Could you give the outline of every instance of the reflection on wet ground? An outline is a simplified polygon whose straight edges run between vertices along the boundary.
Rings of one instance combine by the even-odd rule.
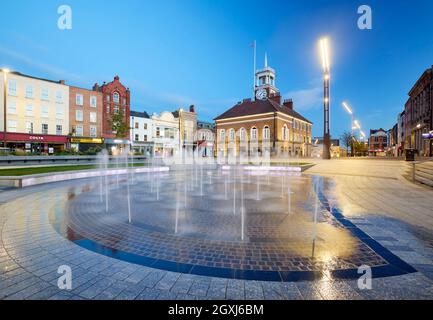
[[[318,177],[292,175],[266,172],[245,174],[240,170],[221,171],[217,170],[187,170],[167,173],[136,175],[130,188],[131,224],[128,220],[127,181],[114,179],[108,183],[108,213],[105,209],[105,187],[101,188],[97,180],[94,185],[78,186],[70,189],[67,196],[67,208],[57,207],[51,216],[52,222],[65,237],[88,249],[120,259],[160,269],[212,276],[245,279],[283,281],[293,281],[326,277],[345,278],[358,277],[357,268],[362,265],[373,267],[374,276],[396,275],[414,271],[410,267],[357,228],[344,219],[335,200],[323,195],[332,193],[333,185],[332,180]]]

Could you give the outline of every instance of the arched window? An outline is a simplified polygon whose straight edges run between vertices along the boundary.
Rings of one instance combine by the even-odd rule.
[[[235,141],[235,131],[232,127],[232,129],[230,129],[229,134],[230,141]]]
[[[221,130],[220,131],[220,135],[219,135],[220,137],[220,141],[223,142],[225,141],[225,130],[223,129]]]
[[[282,129],[282,136],[284,141],[285,141],[289,140],[288,133],[289,133],[288,130],[287,125],[284,125]]]
[[[257,129],[258,128],[255,127],[251,128],[251,140],[255,141],[256,139],[257,141]]]
[[[115,103],[119,103],[120,101],[120,97],[119,93],[115,92],[113,95],[113,102]]]
[[[241,128],[240,131],[240,141],[245,141],[246,139],[246,132],[245,128]]]
[[[263,139],[265,140],[269,140],[270,138],[270,130],[268,126],[265,126],[263,129]]]

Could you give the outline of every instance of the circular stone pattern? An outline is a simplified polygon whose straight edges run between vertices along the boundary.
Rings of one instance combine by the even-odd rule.
[[[71,192],[66,212],[58,211],[53,221],[60,232],[69,239],[89,249],[120,259],[161,269],[196,274],[243,279],[282,281],[319,278],[335,270],[353,270],[362,265],[381,266],[387,263],[384,259],[341,224],[334,217],[322,204],[316,195],[315,186],[326,192],[332,192],[332,183],[322,177],[320,185],[313,177],[286,173],[265,172],[257,173],[244,171],[240,168],[228,170],[208,169],[202,167],[172,171],[165,173],[137,174],[133,177],[109,177],[105,185],[105,179],[99,180],[89,187]]]

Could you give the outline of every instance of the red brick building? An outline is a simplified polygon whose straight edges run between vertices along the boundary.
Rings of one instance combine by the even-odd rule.
[[[103,142],[101,138],[102,130],[102,102],[103,96],[100,91],[90,90],[72,86],[70,86],[69,95],[69,130],[71,147],[78,150],[83,151],[88,149],[91,147],[101,146]]]
[[[388,135],[386,131],[384,129],[380,128],[381,129],[371,129],[370,131],[369,144],[369,154],[372,156],[384,156],[386,155],[386,151],[388,147],[389,142],[388,139]]]
[[[128,128],[130,127],[130,90],[121,83],[119,76],[115,76],[113,82],[105,83],[101,86],[97,84],[94,85],[93,90],[101,92],[103,101],[102,106],[102,136],[105,140],[105,145],[125,145],[129,144],[129,130],[124,136],[120,137],[112,130],[111,121],[112,116],[117,113],[122,112],[124,117],[124,120]]]

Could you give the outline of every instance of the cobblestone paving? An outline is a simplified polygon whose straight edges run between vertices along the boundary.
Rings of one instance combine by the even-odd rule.
[[[373,290],[358,290],[356,280],[336,280],[326,276],[317,281],[277,282],[233,280],[163,271],[107,257],[85,249],[62,237],[53,227],[50,221],[55,214],[56,207],[55,202],[47,202],[42,195],[67,186],[74,188],[75,182],[41,186],[18,191],[4,191],[0,195],[0,299],[147,299],[258,299],[433,299],[433,252],[402,222],[371,211],[367,214],[352,215],[349,219],[361,229],[408,263],[415,267],[419,272],[393,277],[373,279]],[[57,284],[59,275],[57,271],[60,265],[70,265],[73,273],[73,290],[59,290]],[[33,211],[31,208],[45,206],[44,211]],[[29,195],[35,202],[28,202],[22,197]],[[62,196],[59,191],[58,201],[62,201]]]
[[[184,264],[183,271],[193,273],[199,267],[226,268],[233,270],[276,271],[320,271],[334,269],[356,269],[359,265],[379,266],[388,264],[379,255],[358,239],[350,235],[330,214],[326,209],[321,207],[319,213],[318,238],[316,242],[314,259],[311,257],[313,232],[312,213],[314,200],[303,191],[311,189],[311,182],[309,178],[295,178],[291,181],[293,190],[297,195],[292,205],[296,213],[286,214],[287,198],[279,198],[281,177],[273,177],[268,184],[264,180],[259,202],[255,199],[256,185],[245,183],[244,192],[251,199],[246,199],[244,204],[247,215],[245,219],[245,227],[246,241],[240,241],[241,225],[240,213],[232,214],[232,196],[226,200],[222,199],[213,205],[209,203],[209,195],[224,193],[223,186],[215,177],[212,184],[206,184],[205,195],[188,197],[186,208],[179,211],[180,222],[176,223],[176,207],[172,176],[161,180],[161,190],[158,201],[154,200],[156,194],[150,191],[150,181],[145,180],[130,187],[133,201],[132,209],[133,225],[127,223],[124,186],[116,187],[110,191],[109,213],[105,212],[97,190],[82,192],[82,187],[69,192],[70,201],[68,215],[58,223],[66,231],[65,236],[72,240],[84,238],[112,249],[146,257],[148,266],[155,261],[164,269],[164,262],[169,261]],[[46,194],[47,203],[56,201]],[[179,225],[177,234],[174,230],[175,224]],[[234,181],[230,181],[230,189]]]

